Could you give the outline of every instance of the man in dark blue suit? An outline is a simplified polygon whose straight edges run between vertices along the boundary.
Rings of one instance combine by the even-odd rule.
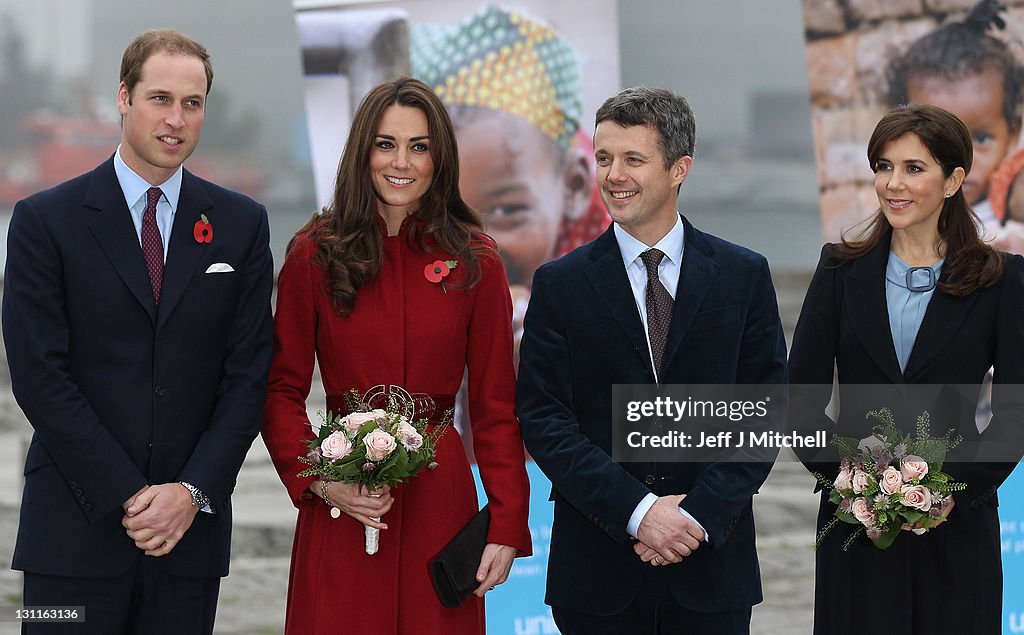
[[[198,142],[213,73],[205,47],[177,31],[161,29],[142,32],[125,50],[117,99],[122,119],[122,139],[113,157],[91,172],[18,202],[11,220],[3,299],[3,327],[15,397],[35,430],[25,464],[25,484],[13,568],[24,571],[25,606],[84,606],[85,624],[75,624],[71,632],[104,634],[133,633],[186,635],[212,632],[220,577],[227,575],[231,526],[230,495],[245,455],[259,428],[273,343],[269,303],[273,274],[267,213],[261,204],[196,177],[181,167]],[[61,624],[24,624],[24,633],[67,632]]]
[[[677,194],[691,167],[695,133],[694,117],[684,98],[664,89],[632,88],[607,100],[596,115],[595,148],[599,186],[614,223],[601,237],[536,271],[521,350],[517,410],[527,448],[553,484],[554,517],[546,599],[563,634],[748,633],[752,605],[762,600],[750,500],[770,471],[770,462],[678,462],[616,463],[612,458],[613,384],[782,384],[785,380],[785,344],[767,261],[758,254],[698,231],[676,211]]]

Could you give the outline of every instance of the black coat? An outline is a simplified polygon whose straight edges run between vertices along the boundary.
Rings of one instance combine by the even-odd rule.
[[[1001,616],[1001,568],[996,489],[1012,470],[1021,454],[1019,439],[1024,427],[1024,285],[1024,257],[1004,256],[1005,272],[995,285],[958,298],[936,289],[926,311],[904,373],[900,371],[893,344],[886,306],[884,278],[890,243],[888,236],[866,255],[848,262],[834,257],[833,245],[826,245],[804,301],[790,356],[792,425],[807,430],[830,426],[824,412],[836,370],[840,389],[839,432],[845,436],[867,437],[876,421],[864,419],[867,411],[889,406],[904,432],[912,432],[917,415],[928,410],[933,437],[954,428],[964,439],[943,469],[969,488],[954,495],[956,505],[947,522],[925,535],[901,534],[887,551],[877,550],[863,535],[845,552],[842,547],[854,526],[838,524],[827,536],[816,553],[815,634],[863,633],[878,628],[901,633],[999,633]],[[974,414],[984,376],[994,366],[993,419],[983,435],[978,432]],[[803,455],[808,466],[832,480],[838,472],[837,454]],[[819,530],[831,519],[835,508],[823,490],[818,519]],[[992,462],[993,450],[985,445],[998,438],[1000,460],[1013,456],[1012,462]],[[807,390],[807,383],[827,386],[822,390]]]
[[[612,385],[655,383],[646,337],[614,233],[610,227],[600,238],[537,270],[522,341],[516,409],[527,448],[553,484],[554,513],[546,599],[549,604],[592,615],[621,614],[636,594],[644,575],[664,575],[677,601],[690,610],[713,612],[748,608],[762,599],[750,499],[767,475],[771,463],[617,463],[612,460]],[[664,384],[779,384],[785,382],[785,344],[768,266],[763,256],[698,231],[684,219],[685,246],[661,378]],[[643,563],[633,551],[626,526],[637,504],[650,491],[658,495],[687,493],[683,506],[706,530],[711,540],[680,564],[656,568]]]

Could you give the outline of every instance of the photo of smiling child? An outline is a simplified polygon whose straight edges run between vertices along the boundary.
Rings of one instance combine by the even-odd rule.
[[[1024,104],[1024,66],[1008,42],[998,35],[1007,28],[1003,6],[994,0],[981,0],[961,20],[951,21],[913,43],[906,51],[890,60],[887,75],[889,81],[888,106],[895,107],[906,104],[933,104],[950,111],[963,121],[971,133],[974,153],[972,168],[963,186],[968,202],[983,224],[985,237],[999,248],[1018,253],[1024,252],[1024,226],[1020,223],[1024,210],[1024,186],[1013,187],[1015,178],[1024,165],[1024,150],[1019,148],[1022,108]],[[1015,191],[1020,199],[1015,210],[1008,204],[1008,196]]]

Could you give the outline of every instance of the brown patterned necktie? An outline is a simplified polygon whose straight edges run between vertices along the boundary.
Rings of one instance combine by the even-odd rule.
[[[160,232],[156,220],[156,211],[157,203],[163,192],[158,188],[154,187],[147,190],[147,204],[143,215],[141,233],[141,244],[150,279],[155,305],[159,305],[164,265],[163,250],[163,245]]]
[[[664,352],[672,313],[673,299],[660,280],[658,273],[658,266],[664,255],[662,251],[652,248],[643,252],[640,256],[647,270],[647,282],[645,296],[649,339],[654,360],[654,364],[660,381]]]

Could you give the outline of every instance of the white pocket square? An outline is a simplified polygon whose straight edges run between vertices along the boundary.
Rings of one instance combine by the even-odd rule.
[[[225,273],[234,271],[233,267],[227,263],[214,263],[208,267],[205,273],[209,274],[214,273]]]

